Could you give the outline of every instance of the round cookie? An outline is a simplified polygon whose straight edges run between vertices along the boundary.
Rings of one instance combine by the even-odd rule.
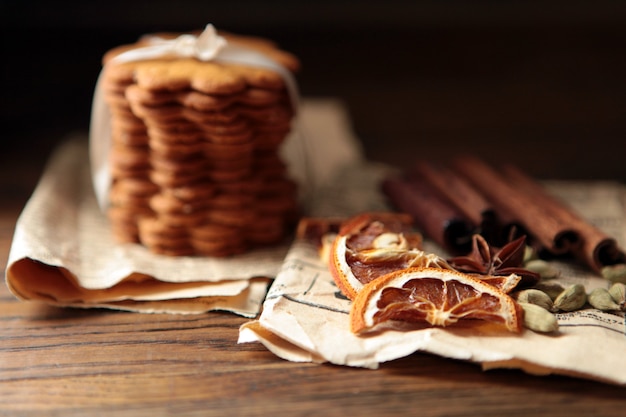
[[[183,215],[192,213],[196,213],[207,208],[214,197],[211,200],[207,199],[203,200],[197,199],[185,201],[178,198],[172,193],[162,193],[164,192],[153,195],[148,202],[150,208],[159,214],[166,213],[182,214]]]
[[[237,209],[235,210],[231,209],[213,208],[206,211],[206,219],[210,222],[222,225],[235,227],[239,228],[243,228],[247,227],[255,221],[256,215],[253,211],[246,209]]]
[[[194,202],[198,200],[205,200],[213,196],[217,191],[216,185],[210,182],[196,182],[198,183],[188,184],[177,187],[163,188],[162,191],[165,194],[171,194],[175,198],[185,202]]]

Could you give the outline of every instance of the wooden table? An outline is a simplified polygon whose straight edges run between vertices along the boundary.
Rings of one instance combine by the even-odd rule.
[[[247,319],[230,314],[218,313],[187,316],[157,314],[148,315],[102,310],[66,309],[18,301],[3,283],[0,287],[0,416],[70,416],[111,415],[119,416],[202,415],[265,415],[269,416],[320,415],[391,416],[395,415],[516,416],[623,416],[626,409],[626,388],[559,376],[536,377],[514,370],[495,370],[483,372],[477,365],[421,353],[386,364],[377,370],[356,369],[339,366],[288,362],[277,357],[259,344],[237,344],[238,329]],[[4,271],[16,219],[38,179],[42,160],[6,158],[0,169],[0,265]]]

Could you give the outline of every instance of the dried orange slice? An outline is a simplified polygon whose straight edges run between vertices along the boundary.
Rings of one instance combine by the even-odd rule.
[[[448,268],[447,262],[439,256],[432,254],[428,254],[421,250],[422,235],[412,230],[412,217],[402,213],[375,212],[360,214],[350,219],[343,224],[333,242],[328,253],[328,262],[330,271],[338,287],[348,298],[353,299],[362,287],[369,282],[390,272],[411,267],[421,267],[432,266]]]
[[[382,324],[389,325],[400,322],[420,323],[426,322],[434,326],[448,326],[465,319],[477,319],[501,324],[512,332],[521,332],[523,312],[516,302],[508,295],[475,277],[456,271],[433,268],[409,268],[392,272],[377,279],[364,286],[356,297],[351,308],[350,317],[351,330],[355,333],[362,333]]]
[[[514,274],[498,276],[493,275],[489,275],[471,274],[472,276],[477,278],[486,283],[497,288],[503,292],[508,294],[512,292],[522,280],[521,276]]]

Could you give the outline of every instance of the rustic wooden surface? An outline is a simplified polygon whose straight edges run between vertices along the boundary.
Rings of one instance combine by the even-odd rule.
[[[313,2],[295,17],[295,8],[273,7],[272,16],[252,12],[245,16],[228,2],[183,2],[173,9],[170,2],[150,2],[150,9],[125,2],[90,3],[56,2],[46,10],[41,2],[13,2],[0,13],[3,38],[9,39],[2,63],[3,99],[0,104],[3,136],[0,152],[0,267],[4,270],[16,219],[37,181],[50,150],[71,130],[87,128],[93,87],[104,51],[149,30],[199,28],[209,15],[222,28],[271,37],[302,58],[303,66],[299,79],[303,94],[338,97],[344,99],[369,158],[400,165],[411,163],[414,157],[445,158],[453,151],[474,151],[491,159],[514,160],[534,174],[549,178],[626,179],[624,106],[626,102],[624,4],[605,0],[594,2],[520,8],[521,2],[499,2],[496,9],[474,4],[449,12],[436,2],[393,2],[382,7],[380,2]],[[247,320],[230,314],[213,313],[195,316],[143,315],[103,310],[62,309],[19,301],[0,283],[0,416],[159,416],[163,415],[364,416],[625,416],[626,388],[560,376],[536,377],[514,370],[481,371],[477,365],[419,353],[372,370],[283,361],[258,344],[237,345],[238,327]],[[393,48],[382,60],[372,60],[372,51]],[[257,8],[266,9],[266,3],[257,2]]]
[[[238,327],[248,319],[222,313],[187,316],[155,314],[148,315],[102,310],[65,309],[19,301],[1,284],[0,292],[0,416],[60,416],[261,415],[275,416],[324,415],[391,416],[395,415],[450,416],[623,416],[626,405],[626,388],[562,376],[531,376],[515,370],[496,370],[484,372],[477,365],[421,353],[386,364],[377,370],[354,369],[340,366],[288,362],[277,357],[258,344],[237,344]],[[4,271],[16,219],[34,186],[41,169],[40,160],[8,158],[0,168],[0,265]]]

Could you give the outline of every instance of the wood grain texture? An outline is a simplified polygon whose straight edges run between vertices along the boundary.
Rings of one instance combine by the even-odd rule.
[[[237,344],[238,327],[247,320],[224,312],[186,316],[157,314],[148,315],[102,310],[67,309],[20,301],[14,298],[3,283],[0,288],[0,416],[161,416],[168,415],[229,416],[233,415],[294,416],[302,415],[347,416],[415,415],[428,416],[623,416],[626,405],[626,388],[571,378],[553,376],[539,377],[512,370],[482,371],[477,365],[421,353],[385,364],[378,370],[356,369],[325,364],[293,363],[279,359],[259,344]],[[31,175],[15,175],[29,171],[27,164],[9,174],[6,167],[0,167],[0,201],[4,202],[0,207],[0,267],[5,268],[14,226],[23,203],[33,186]]]

